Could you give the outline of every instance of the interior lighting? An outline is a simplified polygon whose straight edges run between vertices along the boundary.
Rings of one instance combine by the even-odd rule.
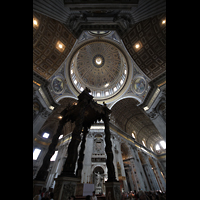
[[[60,119],[62,119],[62,116],[57,117]]]
[[[59,40],[56,44],[56,48],[61,52],[63,52],[65,48],[65,45],[60,41]]]
[[[37,25],[38,24],[36,20],[33,20],[34,25]]]
[[[137,44],[134,46],[138,49],[140,46],[141,45]]]
[[[33,26],[35,29],[38,28],[39,24],[38,20],[35,18],[33,18]]]
[[[162,24],[165,24],[166,22],[166,20],[164,20],[163,19]]]

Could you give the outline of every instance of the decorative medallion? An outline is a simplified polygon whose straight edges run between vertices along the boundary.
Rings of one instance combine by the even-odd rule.
[[[64,87],[63,80],[59,77],[55,77],[52,82],[52,87],[55,93],[61,93],[62,92]]]
[[[135,92],[139,94],[142,94],[143,93],[145,89],[145,84],[146,86],[145,81],[143,78],[138,78],[136,79],[135,80],[133,83],[132,87]]]

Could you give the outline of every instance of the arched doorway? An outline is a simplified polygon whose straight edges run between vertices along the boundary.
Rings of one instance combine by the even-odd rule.
[[[95,192],[95,194],[103,194],[105,191],[105,187],[104,185],[105,181],[104,176],[105,176],[103,168],[99,166],[98,166],[94,168],[93,173],[93,180]]]

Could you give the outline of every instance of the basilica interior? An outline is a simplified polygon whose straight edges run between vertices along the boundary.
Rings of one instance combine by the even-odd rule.
[[[100,1],[96,0],[57,0],[39,1],[33,0],[33,196],[42,188],[53,191],[55,200],[67,200],[69,196],[73,195],[80,199],[84,196],[83,192],[85,185],[90,184],[97,195],[102,195],[102,199],[106,199],[110,191],[112,200],[119,200],[122,193],[132,191],[155,191],[166,192],[166,1],[162,0],[115,0]]]

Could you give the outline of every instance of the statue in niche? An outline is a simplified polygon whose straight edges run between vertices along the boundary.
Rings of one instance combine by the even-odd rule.
[[[99,173],[95,173],[96,177],[95,176],[96,182],[96,187],[101,187],[101,183],[103,179],[102,175],[98,172]]]
[[[103,193],[103,184],[104,174],[100,174],[99,172],[95,173],[94,171],[95,179],[95,184],[94,182],[95,186],[95,189],[96,193]]]

